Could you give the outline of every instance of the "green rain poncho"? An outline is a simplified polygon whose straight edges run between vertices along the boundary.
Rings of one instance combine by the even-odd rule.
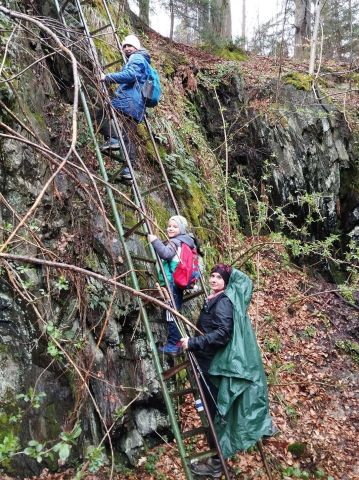
[[[266,378],[258,346],[247,311],[252,292],[252,283],[248,276],[234,268],[225,292],[233,305],[233,335],[228,345],[217,353],[212,362],[209,371],[212,381],[219,389],[217,401],[220,416],[216,414],[215,423],[216,431],[224,457],[228,458],[238,451],[245,450],[252,446],[263,436],[271,436],[273,428],[269,410]]]

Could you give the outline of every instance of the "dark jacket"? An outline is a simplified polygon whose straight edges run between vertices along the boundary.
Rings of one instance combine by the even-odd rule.
[[[224,292],[213,298],[206,301],[201,311],[197,326],[205,334],[202,336],[191,337],[188,342],[188,346],[189,350],[194,352],[200,366],[203,372],[207,373],[213,358],[219,350],[227,345],[231,337],[233,330],[233,306],[231,302]]]
[[[112,104],[115,109],[133,118],[138,122],[142,121],[145,113],[145,101],[142,94],[142,88],[148,76],[148,66],[151,62],[149,53],[145,49],[141,49],[130,55],[129,59],[120,72],[108,74],[105,79],[106,83],[117,83],[119,85],[112,100]]]

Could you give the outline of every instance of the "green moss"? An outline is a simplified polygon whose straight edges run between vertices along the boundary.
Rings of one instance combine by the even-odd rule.
[[[137,133],[140,138],[145,142],[146,154],[147,158],[151,160],[156,161],[157,158],[154,146],[150,137],[144,124],[139,124],[137,127]],[[161,159],[164,159],[167,153],[166,149],[163,145],[156,142],[156,146]]]
[[[294,442],[288,446],[288,451],[294,455],[295,457],[299,457],[303,455],[304,454],[306,449],[306,445],[304,443],[298,442]]]
[[[311,90],[313,81],[313,77],[311,75],[298,72],[292,72],[283,76],[282,78],[285,84],[293,85],[296,89],[300,90],[309,91]]]
[[[84,262],[87,268],[97,271],[99,268],[99,264],[98,259],[95,253],[94,252],[90,252],[84,259]]]
[[[359,345],[357,342],[348,340],[344,340],[342,341],[337,341],[335,345],[338,348],[345,353],[349,355],[356,364],[359,365]]]
[[[359,73],[352,73],[348,75],[348,79],[353,82],[357,89],[358,87],[359,89]]]
[[[165,230],[169,219],[171,215],[168,210],[164,207],[162,203],[158,202],[153,196],[149,196],[147,202],[148,208],[148,212],[154,217],[157,224],[161,229]]]
[[[210,53],[226,60],[233,61],[239,61],[239,62],[247,60],[248,56],[244,50],[234,43],[230,42],[230,43],[223,44],[215,46],[212,44],[205,44],[201,46],[201,49]]]
[[[189,219],[194,227],[201,227],[202,220],[206,209],[206,200],[204,192],[201,186],[197,183],[192,176],[191,182],[188,186],[188,194],[187,207],[185,207],[184,212],[185,217]]]
[[[46,128],[46,123],[43,116],[40,112],[36,112],[32,114],[34,115],[33,116],[36,121],[40,127],[41,129],[45,130]]]
[[[226,60],[233,61],[239,61],[239,62],[247,60],[248,57],[245,52],[241,49],[237,47],[223,47],[221,48],[215,49],[213,53],[218,56]]]
[[[97,51],[100,52],[104,62],[105,64],[111,63],[117,60],[121,60],[121,55],[119,55],[118,50],[113,47],[103,40],[104,39],[95,38],[94,41]],[[119,62],[111,68],[111,71],[117,71],[119,70],[121,66],[121,62]],[[105,73],[109,73],[109,70],[108,72]]]
[[[3,353],[8,353],[9,349],[9,345],[4,344],[0,344],[0,354]]]
[[[61,431],[60,426],[58,422],[58,413],[56,407],[54,403],[45,404],[43,407],[43,414],[46,424],[46,434],[47,438],[53,439],[58,437]]]
[[[0,100],[11,110],[13,109],[15,102],[15,98],[12,91],[7,83],[0,83]],[[12,120],[12,118],[5,110],[1,109],[0,110],[0,120],[4,121],[5,123],[9,122],[9,124]]]
[[[175,73],[175,69],[173,65],[169,63],[162,65],[162,71],[166,77],[170,77]]]

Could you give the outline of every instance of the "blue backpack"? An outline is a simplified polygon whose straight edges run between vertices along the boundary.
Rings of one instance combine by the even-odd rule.
[[[146,107],[152,108],[158,105],[161,95],[161,88],[160,83],[159,76],[156,70],[147,62],[147,78],[142,88],[142,94],[145,100]]]

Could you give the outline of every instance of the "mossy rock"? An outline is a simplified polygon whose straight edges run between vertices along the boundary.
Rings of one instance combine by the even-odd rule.
[[[303,456],[306,450],[306,444],[301,442],[294,442],[288,446],[288,451],[294,456],[298,458],[299,457]]]
[[[171,215],[167,209],[156,199],[152,196],[149,196],[147,201],[148,205],[148,210],[154,217],[157,224],[161,229],[165,230],[169,219]]]
[[[358,365],[359,365],[359,345],[357,342],[348,340],[344,340],[342,341],[337,341],[335,345],[339,349],[350,356],[354,362]]]
[[[352,81],[357,89],[358,87],[359,89],[359,73],[352,73],[348,75],[348,80]]]
[[[205,51],[212,54],[229,61],[239,61],[239,62],[247,60],[248,56],[244,50],[233,42],[213,46],[213,44],[203,44],[200,48]]]
[[[248,59],[248,57],[246,53],[241,49],[237,47],[232,47],[228,46],[230,47],[224,47],[216,49],[215,49],[213,53],[221,58],[225,59],[225,60],[242,62]]]
[[[282,79],[283,80],[285,84],[292,85],[297,89],[299,90],[310,91],[312,88],[313,80],[313,76],[308,74],[304,74],[299,72],[292,72],[283,76]]]

